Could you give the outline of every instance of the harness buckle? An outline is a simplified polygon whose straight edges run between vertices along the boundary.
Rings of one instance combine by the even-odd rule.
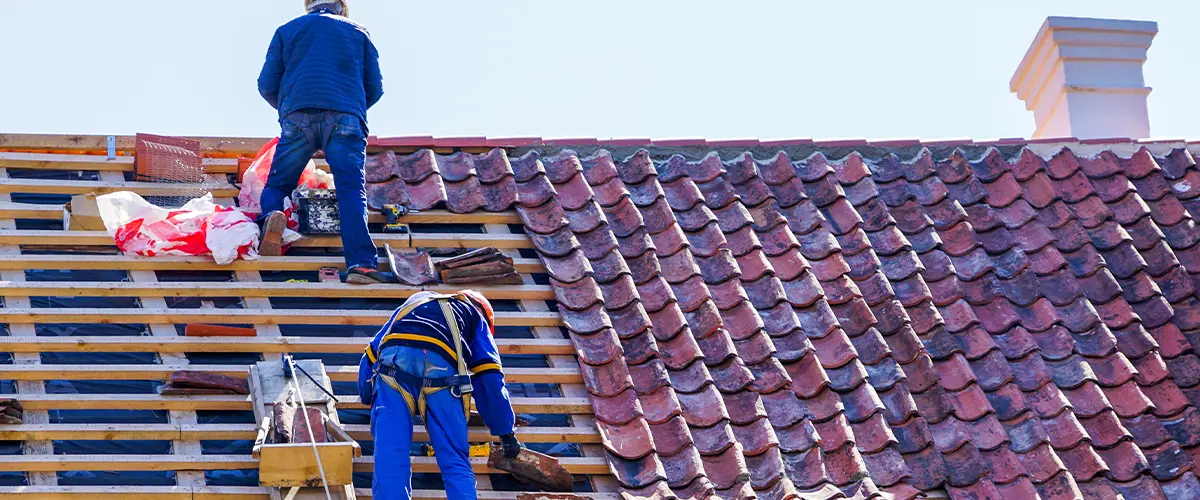
[[[449,389],[454,397],[461,398],[473,393],[473,385],[470,383],[468,378],[466,382],[462,382],[460,377],[455,376],[455,383],[450,385]]]

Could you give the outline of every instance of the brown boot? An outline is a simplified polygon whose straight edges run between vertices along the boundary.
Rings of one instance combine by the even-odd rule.
[[[283,212],[277,211],[273,211],[265,217],[261,224],[261,228],[259,251],[260,256],[282,256],[282,239],[283,233],[286,228],[287,218]]]

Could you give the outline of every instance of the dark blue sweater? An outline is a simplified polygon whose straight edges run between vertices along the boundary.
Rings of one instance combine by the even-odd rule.
[[[279,111],[280,118],[301,109],[312,108],[355,114],[366,123],[366,111],[380,99],[383,93],[377,51],[366,29],[346,18],[321,10],[299,17],[280,27],[272,39],[258,83],[260,94]]]

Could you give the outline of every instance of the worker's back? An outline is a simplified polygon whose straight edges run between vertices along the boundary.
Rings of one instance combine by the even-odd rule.
[[[365,28],[344,17],[322,12],[314,12],[294,19],[277,30],[267,57],[279,57],[283,70],[281,75],[272,75],[265,69],[259,80],[259,90],[266,96],[276,88],[280,117],[302,109],[319,109],[341,112],[356,115],[366,123],[366,111],[382,94],[377,64],[372,64],[378,56]]]

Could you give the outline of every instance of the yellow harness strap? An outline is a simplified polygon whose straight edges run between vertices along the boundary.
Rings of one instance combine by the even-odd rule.
[[[462,336],[458,326],[457,320],[447,299],[440,299],[439,304],[442,310],[453,338],[455,351],[457,362],[458,376],[463,376],[470,377],[470,373],[467,367],[466,361],[462,352]],[[470,398],[464,393],[461,397],[465,419],[469,419],[470,411]]]
[[[402,318],[420,306],[434,300],[438,301],[453,339],[457,366],[458,375],[467,377],[471,375],[462,352],[462,335],[448,299],[458,298],[463,299],[467,298],[462,294],[434,294],[408,305],[401,309],[395,317]],[[383,374],[378,375],[385,383],[403,395],[411,413],[425,417],[426,403],[426,397],[439,391],[449,389],[449,387],[432,388],[424,388],[415,397],[401,386],[394,378]],[[464,418],[469,420],[470,414],[470,398],[463,393],[460,397],[463,406]],[[367,350],[372,349],[369,344]]]

